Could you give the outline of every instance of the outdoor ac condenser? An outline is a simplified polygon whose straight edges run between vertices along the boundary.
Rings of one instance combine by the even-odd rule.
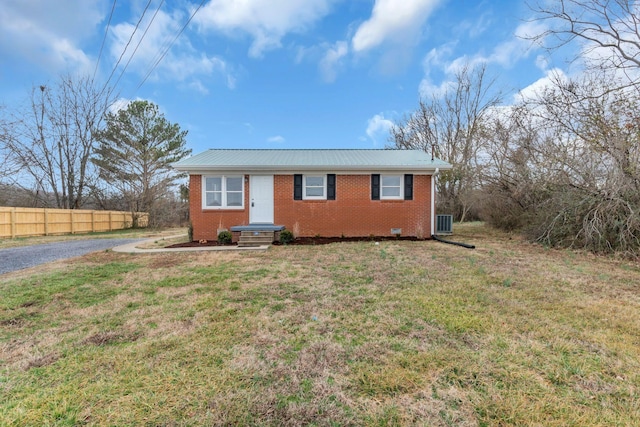
[[[452,234],[453,215],[436,215],[436,234],[439,235],[446,234]]]

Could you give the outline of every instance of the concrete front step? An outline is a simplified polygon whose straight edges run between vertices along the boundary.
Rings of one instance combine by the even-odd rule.
[[[266,244],[270,244],[273,242],[273,238],[257,237],[245,237],[239,239],[239,242],[255,243]]]
[[[273,238],[275,232],[271,231],[241,231],[240,236],[243,237],[268,237]]]
[[[274,240],[274,231],[242,231],[239,238],[238,246],[243,247],[250,246],[254,246],[271,245]]]

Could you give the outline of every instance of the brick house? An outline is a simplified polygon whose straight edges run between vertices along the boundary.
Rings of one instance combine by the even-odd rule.
[[[286,228],[298,236],[380,236],[398,234],[405,236],[429,237],[433,234],[435,217],[435,177],[439,170],[450,169],[451,165],[420,150],[322,149],[317,150],[225,149],[212,149],[175,163],[173,168],[190,174],[190,214],[195,240],[215,240],[220,229],[232,230],[236,241],[241,231],[267,230],[276,232]]]

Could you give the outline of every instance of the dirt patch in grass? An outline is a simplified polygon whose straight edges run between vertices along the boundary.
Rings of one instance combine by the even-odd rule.
[[[25,318],[21,317],[14,317],[12,318],[0,321],[0,326],[20,327],[24,325],[27,322]]]
[[[137,341],[136,340],[140,337],[140,333],[130,332],[107,331],[94,334],[86,338],[82,343],[91,345],[102,346],[113,344],[118,344]]]
[[[147,265],[151,270],[170,268],[174,268],[187,262],[189,258],[183,254],[167,253],[152,254],[154,255],[150,259]]]
[[[38,357],[29,361],[25,367],[25,371],[33,368],[39,368],[47,366],[52,364],[59,360],[60,355],[56,353],[51,353],[40,357]]]

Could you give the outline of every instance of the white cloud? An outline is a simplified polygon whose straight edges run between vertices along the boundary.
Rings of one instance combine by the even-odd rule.
[[[328,48],[324,56],[320,62],[319,66],[323,79],[327,82],[331,82],[335,81],[337,74],[337,69],[341,66],[343,58],[348,54],[348,44],[344,41],[339,41]]]
[[[469,26],[468,30],[470,38],[475,38],[486,32],[486,31],[492,24],[492,19],[486,14],[482,14],[476,21]]]
[[[448,58],[452,53],[456,43],[448,43],[450,44],[443,45],[437,48],[434,48],[430,50],[423,60],[423,64],[426,69],[436,66],[444,67],[448,62],[445,58]]]
[[[525,22],[516,28],[513,38],[502,43],[495,47],[491,55],[486,60],[491,63],[496,63],[504,67],[510,67],[521,59],[528,57],[532,51],[540,47],[538,42],[531,41],[531,37],[543,33],[546,27],[539,22]]]
[[[453,80],[444,80],[438,84],[434,84],[431,79],[427,78],[423,78],[420,83],[418,90],[421,98],[440,98],[444,96],[448,91],[454,87],[455,83]]]
[[[547,70],[550,64],[550,59],[548,56],[542,55],[537,55],[535,63],[537,68],[538,68],[543,71]]]
[[[453,84],[451,77],[452,71],[455,66],[456,61],[451,62],[446,59],[453,51],[456,43],[450,43],[437,48],[432,48],[425,57],[422,62],[425,74],[419,85],[418,91],[422,98],[437,97],[441,97]],[[437,68],[444,70],[447,74],[446,78],[438,84],[434,83],[431,77],[431,70]]]
[[[467,36],[472,39],[476,38],[483,34],[485,34],[487,30],[495,26],[494,15],[493,11],[489,8],[482,8],[486,10],[480,15],[475,15],[470,19],[463,20],[457,23],[453,23],[452,30],[453,37],[460,37],[460,35]]]
[[[144,101],[144,99],[137,97],[135,99],[119,98],[115,101],[109,106],[108,111],[113,114],[116,114],[118,111],[127,109],[129,105],[130,104],[135,101]]]
[[[280,144],[284,143],[285,142],[285,138],[280,135],[275,135],[277,136],[274,136],[267,138],[267,142],[271,143]]]
[[[116,114],[117,112],[121,110],[125,110],[132,101],[132,100],[124,98],[119,98],[110,105],[108,109],[110,113]]]
[[[420,28],[441,0],[417,0],[400,2],[396,0],[376,0],[372,12],[370,19],[361,24],[357,30],[352,40],[352,45],[355,52],[362,52],[376,47],[389,40],[400,42],[404,42],[415,38]]]
[[[375,115],[368,120],[367,126],[366,133],[369,138],[373,143],[374,146],[379,146],[383,143],[387,141],[392,127],[394,123],[390,120],[385,118],[383,113]]]
[[[16,56],[24,58],[40,67],[55,71],[87,72],[92,71],[93,62],[82,49],[82,42],[93,34],[97,26],[103,18],[103,2],[88,2],[84,0],[67,0],[63,8],[59,3],[48,0],[5,0],[0,8],[0,53],[1,57]]]
[[[203,30],[216,30],[230,35],[242,32],[251,36],[253,41],[248,54],[253,57],[260,57],[267,51],[281,47],[281,39],[291,32],[303,33],[317,21],[329,13],[331,4],[334,0],[243,0],[239,1],[219,0],[212,0],[199,11],[194,20]]]
[[[557,68],[546,71],[545,76],[537,80],[514,95],[514,103],[517,103],[521,101],[534,100],[544,93],[546,89],[557,85],[555,82],[566,82],[568,78],[564,71]]]
[[[141,97],[136,97],[135,99],[119,98],[110,105],[108,109],[109,112],[115,114],[119,111],[127,109],[129,105],[133,102],[138,101],[144,101],[155,104],[159,110],[161,114],[166,114],[166,112],[162,106],[149,99],[139,98]]]
[[[204,95],[208,94],[209,92],[208,88],[199,80],[195,79],[188,84],[188,87]]]
[[[453,52],[456,43],[449,43],[438,48],[434,48],[424,57],[423,64],[425,74],[419,85],[419,92],[422,97],[441,97],[454,83],[455,74],[465,67],[473,68],[481,64],[496,64],[504,68],[511,68],[518,62],[530,55],[539,46],[526,38],[543,32],[545,27],[537,22],[525,22],[516,28],[512,37],[495,46],[489,55],[478,53],[474,55],[462,55],[452,59],[447,59]],[[438,83],[434,83],[432,76],[434,69],[444,73],[444,78]],[[540,56],[536,59],[536,65],[543,70],[548,66]]]
[[[181,28],[186,18],[182,12],[176,11],[172,14],[159,10],[150,26],[148,26],[153,14],[149,14],[141,24],[129,43],[129,39],[135,28],[135,24],[128,22],[120,23],[111,27],[111,43],[110,50],[113,66],[122,54],[122,59],[115,74],[114,81],[129,61],[127,71],[137,72],[143,79],[160,57],[161,52],[174,40],[175,36]],[[235,87],[236,79],[229,65],[222,58],[196,52],[186,37],[180,37],[152,71],[151,80],[167,80],[185,82],[190,87],[202,93],[208,93],[208,89],[198,76],[222,76],[227,86],[231,89]]]

